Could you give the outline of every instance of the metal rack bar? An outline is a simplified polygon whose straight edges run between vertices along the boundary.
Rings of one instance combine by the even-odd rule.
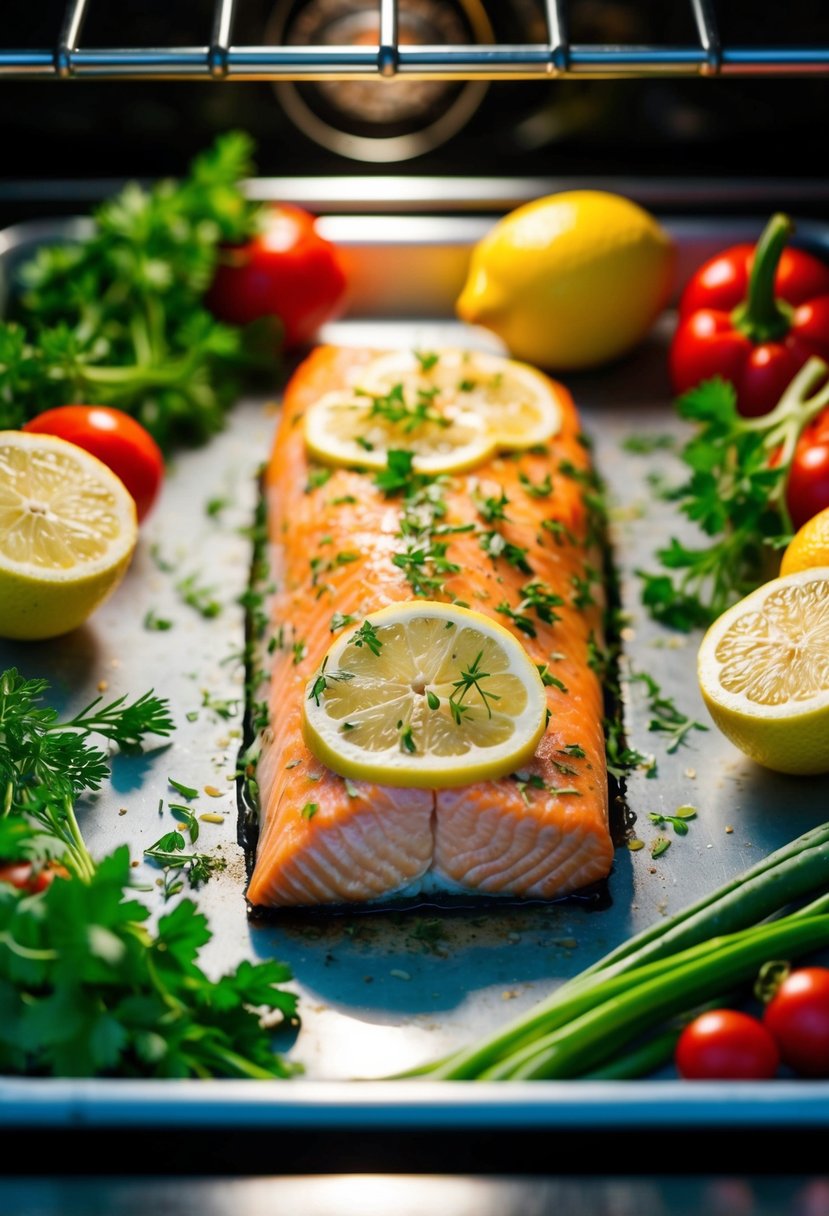
[[[567,18],[563,0],[545,0],[545,5],[550,53],[551,70],[556,74],[566,73],[569,66],[569,50],[568,41]]]
[[[547,44],[400,46],[398,35],[398,0],[378,0],[379,43],[372,46],[234,46],[231,42],[236,0],[215,0],[209,45],[171,48],[135,47],[90,49],[79,46],[82,28],[93,0],[68,0],[55,49],[33,50],[0,49],[0,80],[27,78],[289,80],[391,78],[397,75],[426,80],[465,79],[489,80],[660,75],[743,76],[829,74],[829,46],[722,46],[714,0],[689,0],[698,40],[686,46],[569,44],[566,0],[544,0],[548,37]]]
[[[378,52],[378,68],[382,77],[389,78],[396,74],[398,61],[398,11],[397,0],[380,0],[380,44]]]
[[[217,0],[214,12],[213,30],[208,58],[210,74],[213,79],[222,79],[227,73],[229,48],[231,39],[236,0]]]

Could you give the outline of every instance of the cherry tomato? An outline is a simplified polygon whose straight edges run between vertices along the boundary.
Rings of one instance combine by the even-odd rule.
[[[822,413],[805,428],[796,446],[789,473],[786,492],[787,505],[795,530],[811,518],[829,505],[829,410]]]
[[[777,1042],[783,1061],[797,1073],[812,1077],[829,1077],[829,968],[815,966],[794,970],[784,979],[767,1005],[763,1017],[764,1024]]]
[[[685,1079],[770,1079],[776,1075],[780,1058],[778,1047],[771,1033],[760,1020],[742,1012],[728,1009],[717,1009],[700,1014],[683,1029],[676,1046],[675,1061],[678,1072]]]
[[[284,347],[288,349],[308,343],[323,323],[338,314],[345,300],[346,276],[338,248],[317,233],[315,218],[302,208],[287,203],[270,209],[262,232],[246,244],[226,248],[207,296],[207,304],[218,318],[232,324],[243,325],[264,317],[278,317],[284,329]]]
[[[69,878],[68,870],[58,863],[52,862],[36,867],[31,862],[21,862],[17,863],[0,863],[0,881],[31,894],[38,894],[50,886],[55,877]]]
[[[25,424],[23,430],[54,435],[73,443],[94,455],[111,469],[123,482],[135,501],[138,521],[144,518],[157,498],[164,477],[164,461],[160,449],[148,431],[136,420],[124,412],[112,407],[80,405],[67,405],[43,412]]]

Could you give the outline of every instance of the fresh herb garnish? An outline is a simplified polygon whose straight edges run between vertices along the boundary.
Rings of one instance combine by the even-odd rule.
[[[222,611],[222,605],[214,596],[214,589],[199,583],[197,575],[191,574],[181,579],[175,584],[175,588],[183,603],[191,607],[200,615],[206,619],[218,618]]]
[[[718,378],[706,381],[679,398],[676,406],[681,417],[697,424],[696,433],[681,451],[681,459],[690,470],[690,477],[674,491],[681,512],[711,540],[702,547],[690,547],[675,537],[656,555],[665,573],[641,572],[643,601],[654,618],[682,631],[707,624],[761,582],[769,547],[785,542],[792,530],[785,497],[787,475],[798,439],[806,425],[829,404],[829,384],[813,392],[826,373],[821,360],[809,360],[793,380],[772,412],[760,417],[744,417],[737,413],[736,394],[733,384]]]
[[[413,354],[419,365],[419,368],[422,373],[428,373],[438,364],[440,356],[435,352],[429,352],[414,350]]]
[[[547,498],[551,495],[553,487],[551,477],[549,473],[539,483],[534,483],[527,474],[522,471],[519,474],[519,482],[530,498],[539,499]]]
[[[653,823],[659,826],[670,824],[677,835],[684,836],[688,834],[688,821],[696,818],[697,813],[695,808],[690,806],[681,806],[672,815],[655,812],[649,812],[648,818]]]
[[[333,473],[331,468],[323,466],[313,466],[309,470],[305,487],[305,492],[310,493],[317,489],[324,487],[330,479]]]
[[[460,678],[452,683],[454,690],[449,699],[449,704],[451,713],[456,725],[460,725],[465,714],[471,713],[473,707],[463,703],[467,695],[473,689],[477,692],[480,702],[486,709],[488,718],[492,717],[491,702],[500,700],[500,696],[487,691],[481,683],[490,678],[492,673],[482,671],[480,666],[484,651],[479,651],[475,659],[466,670],[461,669]]]
[[[666,734],[670,741],[667,748],[668,755],[674,753],[687,739],[691,731],[708,731],[708,726],[690,718],[678,709],[673,699],[665,695],[657,681],[646,672],[633,672],[626,677],[628,682],[644,684],[647,695],[647,707],[651,716],[648,726],[649,730]]]
[[[143,627],[149,631],[169,631],[173,626],[173,622],[169,618],[159,617],[156,613],[154,609],[150,609],[145,615],[143,621]]]
[[[379,655],[383,644],[379,638],[375,628],[367,619],[355,632],[351,639],[351,644],[359,648],[366,646],[375,656]]]
[[[333,633],[355,622],[357,618],[351,614],[344,614],[336,611],[332,616],[329,626],[329,631]]]
[[[491,523],[502,521],[507,521],[506,508],[509,504],[509,500],[503,490],[500,497],[490,496],[482,498],[475,497],[474,501],[477,510],[486,523]]]
[[[528,549],[514,544],[506,540],[501,532],[493,530],[482,532],[479,537],[480,548],[492,559],[493,564],[499,557],[525,574],[532,574],[533,570],[527,559]]]
[[[203,304],[224,244],[246,241],[255,231],[260,209],[246,198],[241,183],[252,174],[251,140],[242,133],[229,133],[194,160],[189,175],[179,182],[161,181],[147,191],[134,182],[95,209],[92,235],[71,243],[43,247],[20,269],[24,289],[16,308],[16,323],[0,323],[0,429],[16,429],[37,412],[68,401],[92,401],[126,410],[142,421],[166,451],[179,442],[199,442],[222,429],[227,410],[238,398],[246,368],[272,366],[275,342],[260,342],[253,352],[253,332],[219,323]]]
[[[401,719],[397,724],[399,735],[401,751],[405,751],[411,754],[416,754],[417,748],[413,736],[412,729],[410,724],[404,724]]]

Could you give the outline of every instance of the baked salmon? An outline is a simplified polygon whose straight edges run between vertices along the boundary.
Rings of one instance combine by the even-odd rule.
[[[601,681],[590,658],[602,643],[603,595],[601,539],[593,495],[594,479],[575,404],[563,386],[549,380],[563,418],[559,432],[542,448],[497,455],[482,467],[443,480],[444,523],[465,530],[445,531],[444,576],[431,582],[428,598],[463,602],[507,627],[523,644],[545,683],[550,720],[531,763],[511,776],[452,789],[395,788],[342,778],[322,765],[305,745],[301,727],[303,698],[342,622],[415,597],[412,581],[393,559],[401,550],[401,500],[378,489],[370,472],[315,466],[307,455],[301,422],[305,411],[324,394],[355,386],[377,351],[323,345],[312,352],[290,379],[264,480],[269,554],[274,590],[269,603],[269,723],[262,735],[256,774],[260,800],[259,837],[247,894],[251,906],[270,907],[381,902],[422,892],[470,893],[543,900],[561,897],[607,876],[612,864]]]

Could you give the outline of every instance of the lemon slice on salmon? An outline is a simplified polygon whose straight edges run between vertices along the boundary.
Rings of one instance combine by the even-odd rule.
[[[698,653],[698,675],[702,695],[717,726],[738,748],[760,764],[779,772],[808,775],[829,771],[829,566],[797,572],[766,583],[721,615],[705,634]]]
[[[431,397],[417,396],[409,402],[398,392],[372,394],[367,391],[351,395],[334,392],[326,395],[309,407],[304,419],[306,445],[313,458],[325,464],[378,470],[387,467],[389,451],[402,449],[413,454],[412,467],[415,472],[432,475],[463,472],[489,460],[495,454],[496,444],[481,418],[471,410],[437,408]]]
[[[453,787],[506,775],[530,760],[545,729],[547,716],[546,692],[538,671],[520,642],[498,623],[469,609],[420,599],[383,608],[337,639],[307,686],[303,712],[303,732],[308,747],[328,768],[342,775],[387,785],[430,788]]]
[[[419,394],[429,394],[437,407],[451,403],[480,416],[500,449],[518,450],[545,443],[560,430],[561,412],[554,387],[548,379],[527,364],[487,353],[448,348],[433,352],[397,351],[377,357],[359,372],[359,386],[370,392],[388,392],[400,384],[405,396],[412,400]]]
[[[134,500],[120,479],[102,462],[77,446],[56,437],[19,431],[0,432],[0,637],[31,640],[60,636],[82,624],[120,582],[131,560],[138,537]]]

